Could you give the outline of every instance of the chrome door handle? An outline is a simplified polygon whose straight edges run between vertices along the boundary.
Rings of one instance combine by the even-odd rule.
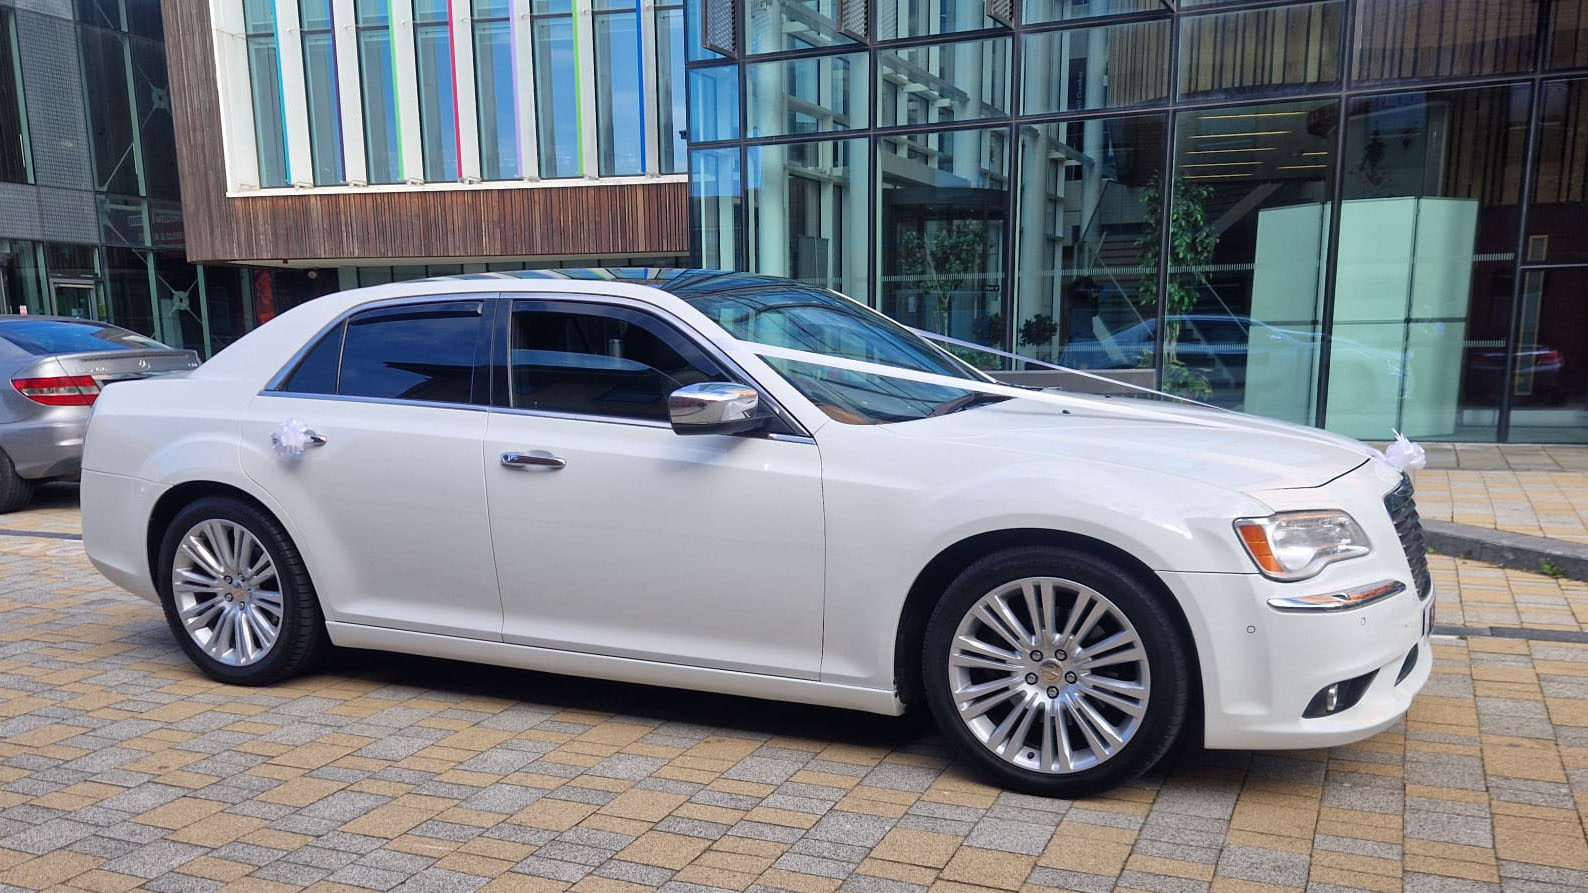
[[[328,440],[326,436],[310,430],[305,433],[309,447],[321,447],[327,444]]]
[[[566,461],[543,450],[526,452],[503,452],[500,457],[502,465],[511,468],[546,468],[552,470],[563,469],[566,465]]]

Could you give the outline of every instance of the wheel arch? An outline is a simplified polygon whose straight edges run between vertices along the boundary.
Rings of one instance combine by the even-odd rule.
[[[1117,546],[1083,534],[1044,528],[1010,528],[974,534],[950,545],[933,557],[916,577],[908,593],[897,626],[894,653],[894,677],[898,696],[911,710],[922,704],[922,685],[920,659],[926,627],[934,606],[953,579],[973,562],[989,554],[1009,548],[1036,546],[1071,548],[1110,561],[1148,587],[1170,611],[1192,665],[1193,709],[1188,721],[1199,721],[1202,704],[1201,664],[1196,640],[1183,608],[1170,590],[1144,562]]]
[[[168,527],[177,514],[185,507],[206,497],[227,497],[246,503],[280,523],[280,517],[258,498],[236,486],[213,480],[191,480],[171,487],[161,494],[152,507],[146,529],[145,546],[151,582],[159,592],[160,550]]]

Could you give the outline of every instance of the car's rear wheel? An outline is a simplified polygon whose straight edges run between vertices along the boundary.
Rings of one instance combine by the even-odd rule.
[[[0,513],[7,513],[24,507],[30,500],[34,491],[34,484],[20,477],[16,472],[13,462],[4,451],[0,449]]]
[[[179,511],[166,530],[160,552],[158,582],[168,623],[188,656],[209,676],[223,682],[260,686],[301,672],[313,665],[328,644],[324,622],[313,586],[299,552],[277,520],[251,504],[225,497],[205,497]]]
[[[1175,744],[1186,721],[1192,686],[1189,656],[1175,620],[1156,593],[1127,571],[1086,553],[1065,548],[1025,547],[995,553],[971,565],[951,583],[926,626],[923,657],[924,691],[938,725],[970,761],[1005,786],[1040,795],[1074,797],[1127,782],[1156,763]]]

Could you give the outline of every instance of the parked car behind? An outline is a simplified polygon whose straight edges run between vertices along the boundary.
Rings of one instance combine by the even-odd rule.
[[[266,684],[307,670],[329,643],[895,714],[928,709],[964,758],[1010,788],[1068,797],[1121,783],[1150,767],[1193,729],[1208,748],[1315,748],[1355,741],[1395,724],[1430,673],[1433,591],[1409,481],[1378,452],[1326,432],[1214,410],[1003,387],[890,319],[834,293],[778,278],[712,272],[620,270],[478,275],[386,285],[317,298],[256,329],[192,373],[115,386],[103,396],[90,426],[82,490],[85,550],[108,579],[163,608],[175,639],[202,672],[232,684]]]
[[[54,480],[76,480],[79,475],[85,430],[95,400],[107,384],[196,367],[200,361],[193,351],[172,349],[157,341],[116,326],[73,318],[12,315],[0,315],[0,373],[7,383],[0,386],[0,514],[25,506],[37,484]]]

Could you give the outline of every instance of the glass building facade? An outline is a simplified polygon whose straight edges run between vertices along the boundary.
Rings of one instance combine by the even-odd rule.
[[[1025,0],[1016,4],[965,0],[771,0],[753,3],[689,0],[685,45],[693,242],[698,264],[782,275],[843,291],[909,324],[969,342],[1183,393],[1212,403],[1364,437],[1475,441],[1588,441],[1588,84],[1588,0],[1179,0]],[[1025,374],[1024,364],[964,348],[961,354],[987,368]]]

